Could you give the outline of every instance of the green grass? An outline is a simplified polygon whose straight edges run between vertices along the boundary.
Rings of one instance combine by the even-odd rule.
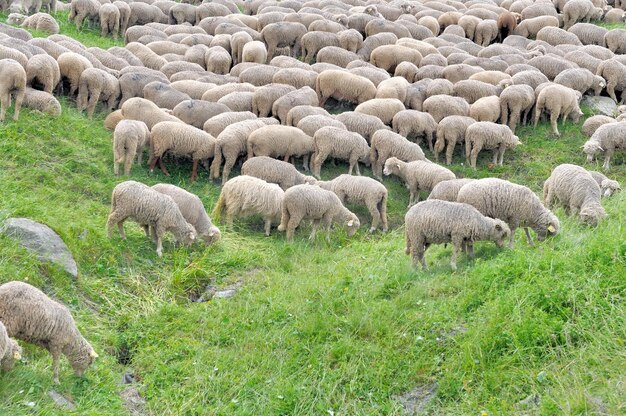
[[[497,250],[492,244],[478,243],[474,262],[461,255],[458,272],[449,270],[451,247],[435,246],[426,253],[431,271],[412,270],[405,255],[402,224],[409,194],[396,178],[384,179],[390,193],[390,233],[369,235],[365,225],[351,240],[341,231],[334,232],[330,241],[308,242],[308,229],[298,230],[294,244],[287,244],[281,232],[265,238],[260,221],[242,221],[223,229],[223,241],[212,247],[175,248],[169,236],[161,259],[136,224],[127,223],[128,241],[106,237],[105,226],[112,188],[124,179],[112,175],[111,134],[102,127],[103,113],[90,121],[75,110],[75,103],[62,99],[64,113],[56,120],[24,109],[19,121],[0,124],[0,220],[21,215],[47,224],[62,236],[77,260],[80,277],[75,280],[56,267],[39,262],[10,238],[0,237],[0,282],[26,280],[69,306],[79,327],[101,356],[84,378],[76,378],[63,358],[59,392],[75,401],[78,415],[123,414],[120,379],[124,371],[134,370],[151,413],[157,415],[341,415],[391,415],[403,413],[396,396],[436,382],[438,389],[427,410],[433,415],[513,414],[548,415],[624,414],[626,410],[626,312],[623,304],[626,285],[626,192],[602,202],[610,217],[593,229],[555,209],[563,225],[560,235],[529,248],[520,230],[514,250]],[[578,125],[559,126],[563,136],[555,139],[544,122],[535,130],[524,126],[517,131],[525,145],[505,154],[505,167],[488,168],[491,152],[481,152],[477,172],[461,164],[458,151],[451,170],[463,177],[496,176],[529,186],[538,193],[553,167],[566,162],[601,170],[601,162],[586,164],[580,147],[585,140]],[[0,375],[0,415],[66,415],[45,393],[52,387],[49,353],[25,344],[25,360],[9,373]],[[203,170],[197,183],[189,185],[190,165],[170,166],[170,179],[135,164],[131,178],[151,185],[162,181],[177,184],[199,195],[210,211],[220,191]],[[241,281],[241,290],[232,298],[194,304],[187,299],[210,284],[222,287]],[[626,184],[624,153],[617,154],[608,175]],[[64,33],[106,48],[108,42],[85,30],[77,34],[64,24]],[[327,179],[348,169],[343,163],[322,168]],[[537,406],[525,407],[518,402],[534,394],[541,400]],[[364,224],[370,224],[366,211],[355,207]]]

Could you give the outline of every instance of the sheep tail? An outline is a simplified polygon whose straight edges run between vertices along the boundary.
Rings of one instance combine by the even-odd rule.
[[[210,174],[210,176],[214,178],[215,179],[219,178],[220,174],[220,169],[222,162],[222,155],[221,146],[218,142],[215,145],[214,155],[214,159],[211,165]]]
[[[124,160],[125,156],[125,145],[124,140],[119,139],[118,137],[117,140],[116,139],[114,134],[114,158],[116,163],[120,163]],[[152,151],[151,149],[151,153],[152,155]]]
[[[222,212],[225,206],[225,203],[224,192],[221,192],[219,197],[213,210],[211,215],[214,221],[219,222],[221,217]]]

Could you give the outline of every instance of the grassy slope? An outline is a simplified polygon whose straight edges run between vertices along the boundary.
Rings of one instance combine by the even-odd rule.
[[[64,360],[59,392],[74,399],[81,414],[119,414],[122,408],[118,395],[123,367],[117,360],[128,361],[142,383],[141,391],[154,414],[400,414],[402,409],[393,396],[436,382],[440,389],[430,405],[433,414],[476,414],[483,410],[496,414],[623,414],[626,316],[624,305],[626,242],[626,193],[604,202],[610,218],[595,229],[584,227],[557,210],[563,226],[560,236],[530,248],[519,233],[515,250],[497,251],[492,244],[478,244],[474,263],[462,257],[456,274],[449,270],[450,248],[434,247],[427,254],[431,272],[412,271],[403,250],[402,222],[408,194],[396,179],[385,179],[390,191],[390,234],[369,236],[365,228],[352,239],[337,231],[329,243],[306,241],[307,230],[300,231],[292,246],[279,233],[263,238],[260,223],[240,222],[225,231],[223,241],[215,247],[174,248],[169,239],[161,260],[135,224],[127,224],[128,241],[108,240],[104,229],[112,187],[121,180],[111,175],[111,134],[102,128],[102,114],[90,122],[76,112],[73,103],[63,101],[64,115],[54,120],[25,110],[19,122],[0,125],[0,221],[10,216],[26,216],[48,224],[64,238],[79,263],[80,277],[76,282],[57,268],[40,263],[10,239],[0,237],[0,281],[27,280],[66,303],[102,357],[84,379],[75,378]],[[490,154],[482,155],[477,173],[456,163],[452,168],[459,175],[473,177],[497,176],[530,186],[538,192],[553,166],[566,162],[584,164],[579,126],[567,124],[560,139],[549,136],[547,126],[519,129],[524,146],[506,154],[504,168],[486,169]],[[0,414],[33,414],[27,403],[35,402],[35,414],[62,414],[45,394],[51,385],[50,359],[46,351],[26,346],[28,361],[0,378]],[[145,167],[134,166],[132,178],[150,184],[168,180],[200,195],[207,207],[212,207],[220,190],[203,173],[197,184],[188,185],[189,166],[171,167],[172,178],[147,174]],[[222,286],[242,280],[242,290],[232,299],[189,304],[186,293],[200,291],[209,283]],[[105,47],[109,42],[62,25],[62,33]],[[617,156],[608,175],[626,183],[626,170],[622,156]],[[538,407],[524,409],[515,403],[535,393],[542,399]],[[342,166],[323,169],[327,178],[346,169]]]

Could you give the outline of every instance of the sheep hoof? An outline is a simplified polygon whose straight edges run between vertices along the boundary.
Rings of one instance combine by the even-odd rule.
[[[374,233],[376,230],[376,228],[375,227],[371,227],[369,230],[370,233]]]

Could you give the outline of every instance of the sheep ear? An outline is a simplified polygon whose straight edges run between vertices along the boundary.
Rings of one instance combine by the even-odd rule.
[[[523,145],[523,142],[519,141],[518,141],[517,145],[520,146],[518,145]]]
[[[555,228],[551,223],[547,228],[548,231],[552,233],[553,233],[557,230]]]
[[[598,149],[603,152],[606,151],[604,149],[599,146],[598,145]]]
[[[349,220],[347,224],[347,226],[352,227],[354,223],[354,222],[353,220]]]
[[[13,356],[14,360],[18,361],[21,360],[22,357],[19,351],[15,351],[13,354]]]
[[[211,237],[212,237],[216,234],[214,233],[216,232],[213,231],[209,232],[208,236]]]
[[[89,354],[90,357],[94,358],[98,358],[100,356],[95,352],[96,351],[92,349]]]

